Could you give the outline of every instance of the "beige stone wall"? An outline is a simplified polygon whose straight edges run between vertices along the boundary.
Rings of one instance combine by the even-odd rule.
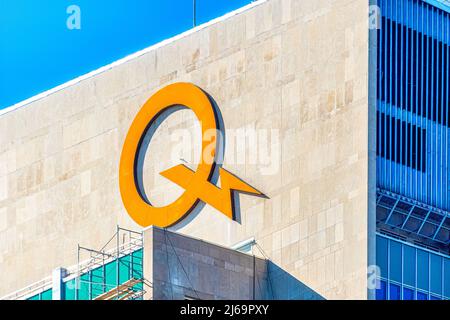
[[[226,130],[248,127],[258,129],[275,129],[279,134],[279,169],[270,174],[262,173],[260,163],[239,164],[228,159],[230,150],[226,149],[224,167],[268,195],[268,200],[244,195],[240,197],[241,223],[233,222],[207,205],[198,215],[171,229],[226,246],[253,237],[275,265],[325,298],[366,298],[368,158],[368,54],[367,1],[353,0],[270,0],[249,10],[201,30],[0,117],[0,292],[0,296],[48,276],[54,267],[75,265],[77,257],[77,244],[98,248],[111,237],[117,224],[127,228],[141,229],[130,220],[122,205],[118,187],[118,164],[123,141],[130,124],[140,107],[156,90],[170,83],[180,81],[192,82],[207,91],[216,101],[222,113]],[[157,176],[161,165],[169,162],[167,137],[177,129],[188,128],[197,130],[192,116],[187,111],[174,114],[158,131],[147,155],[145,167],[146,191],[155,203],[168,203],[179,190],[169,182]]]

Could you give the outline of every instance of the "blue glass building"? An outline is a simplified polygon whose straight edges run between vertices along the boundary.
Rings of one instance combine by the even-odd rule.
[[[450,70],[450,7],[436,1],[412,0],[378,0],[381,11],[381,24],[377,36],[377,227],[376,255],[377,264],[381,269],[376,297],[380,299],[427,300],[450,299],[450,214],[449,140]]]

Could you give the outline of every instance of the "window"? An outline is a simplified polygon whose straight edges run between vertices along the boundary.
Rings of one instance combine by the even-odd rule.
[[[403,281],[402,280],[402,247],[400,243],[392,241],[389,242],[390,248],[390,269],[389,278],[394,281],[399,282]]]
[[[378,124],[378,128],[379,132],[377,142],[377,155],[384,158],[420,171],[425,172],[426,168],[426,130],[392,117],[381,112],[377,112]]]
[[[446,211],[450,211],[450,180],[448,174],[449,159],[448,152],[448,132],[450,125],[450,13],[420,0],[377,0],[381,12],[380,27],[377,31],[377,69],[376,98],[378,115],[377,120],[377,187],[387,190]],[[449,233],[445,229],[438,232],[437,236],[431,238],[441,240],[448,245]],[[426,225],[421,232],[428,234],[432,232],[432,226]]]
[[[414,300],[414,290],[407,288],[403,288],[403,300]]]
[[[403,280],[404,284],[411,286],[415,285],[415,249],[411,247],[407,246],[403,246],[404,253],[403,258]]]
[[[417,300],[428,300],[428,295],[425,293],[421,292],[417,292]]]
[[[50,288],[35,295],[31,297],[27,298],[27,300],[52,300],[52,289]]]
[[[429,256],[428,252],[418,249],[417,252],[417,287],[424,290],[428,290],[429,274]]]
[[[113,260],[104,264],[81,275],[80,279],[76,278],[67,279],[63,284],[63,288],[65,296],[65,300],[89,300],[93,299],[117,286],[117,281],[122,284],[133,278],[136,279],[143,279],[143,250],[139,249],[131,253],[119,258],[119,260]],[[131,287],[134,291],[138,292],[143,290],[143,283],[139,282]],[[76,286],[78,280],[80,288],[77,291]],[[119,278],[117,275],[117,267],[119,267]],[[142,297],[138,297],[135,299],[142,299]]]
[[[449,61],[448,57],[449,45],[427,35],[382,16],[382,26],[378,39],[380,48],[378,56],[378,71],[381,76],[377,92],[377,96],[379,100],[449,127],[448,116],[448,108],[444,108],[449,104],[450,81],[445,73],[449,67]]]
[[[386,278],[388,277],[388,256],[387,258],[388,252],[388,241],[386,238],[382,237],[377,237],[376,247],[377,253],[376,255],[377,263],[381,270],[381,277]]]
[[[450,259],[444,259],[444,271],[443,275],[444,281],[444,296],[445,296],[450,299]]]
[[[389,299],[392,300],[400,300],[400,286],[395,284],[393,284],[391,283],[389,287],[389,295],[390,293]]]
[[[430,255],[430,291],[433,293],[440,295],[442,294],[442,257],[435,255]]]
[[[407,243],[390,237],[385,235],[377,234],[377,264],[381,270],[378,280],[379,286],[376,291],[376,299],[379,300],[416,300],[434,300],[438,299],[442,300],[446,300],[450,299],[450,257],[417,247]]]
[[[386,288],[386,282],[384,281],[380,281],[379,284],[379,288],[376,289],[376,299],[379,300],[385,300],[387,299]]]
[[[232,249],[243,253],[252,254],[253,252],[253,248],[256,243],[255,239],[253,237],[251,238],[246,240],[238,243],[231,247]]]

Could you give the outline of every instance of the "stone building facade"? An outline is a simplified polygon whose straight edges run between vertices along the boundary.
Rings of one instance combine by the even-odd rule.
[[[268,199],[239,195],[239,221],[232,221],[208,205],[168,230],[229,247],[253,237],[261,250],[279,270],[276,281],[280,286],[277,298],[295,299],[310,298],[312,292],[326,299],[367,299],[367,267],[372,258],[368,249],[372,232],[369,226],[371,152],[369,146],[369,59],[368,2],[358,0],[267,0],[143,51],[133,57],[24,106],[0,115],[0,283],[0,296],[19,289],[50,274],[53,268],[76,264],[77,243],[97,248],[106,242],[117,224],[135,230],[141,230],[129,217],[122,204],[118,184],[118,168],[123,142],[132,120],[145,101],[160,88],[174,82],[192,82],[213,97],[222,115],[226,134],[243,130],[267,133],[272,156],[268,162],[261,156],[254,157],[252,145],[226,140],[224,167],[266,194]],[[190,111],[179,111],[168,118],[155,134],[146,157],[144,177],[146,191],[156,205],[169,204],[181,191],[171,183],[157,173],[173,164],[172,151],[178,140],[168,138],[186,130],[197,137],[198,125]],[[300,282],[309,290],[296,290],[289,281]],[[194,163],[199,152],[193,145],[190,162]]]

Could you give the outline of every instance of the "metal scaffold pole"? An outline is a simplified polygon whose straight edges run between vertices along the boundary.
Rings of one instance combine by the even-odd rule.
[[[100,250],[96,250],[78,245],[78,262],[76,268],[77,275],[76,282],[75,299],[86,298],[96,300],[126,300],[140,298],[145,294],[144,286],[152,287],[144,278],[141,271],[134,273],[135,265],[142,264],[142,258],[133,257],[137,251],[143,249],[143,233],[123,228],[117,225],[115,233]],[[83,260],[83,253],[89,253],[89,260]],[[121,269],[124,276],[124,270],[128,270],[128,276],[121,277]],[[80,288],[83,283],[83,290]],[[125,239],[128,234],[129,239]],[[114,245],[114,239],[117,241]],[[86,289],[90,292],[84,292]],[[137,269],[141,270],[142,266]]]
[[[81,245],[77,244],[77,251],[78,249],[77,256],[77,276],[75,282],[75,300],[79,300],[79,291],[80,273],[80,246]]]
[[[117,225],[116,234],[117,253],[116,264],[117,288],[117,299],[119,299],[119,287],[120,283],[119,274],[120,270],[119,263],[120,245],[120,240],[119,231],[120,233],[119,225]]]

